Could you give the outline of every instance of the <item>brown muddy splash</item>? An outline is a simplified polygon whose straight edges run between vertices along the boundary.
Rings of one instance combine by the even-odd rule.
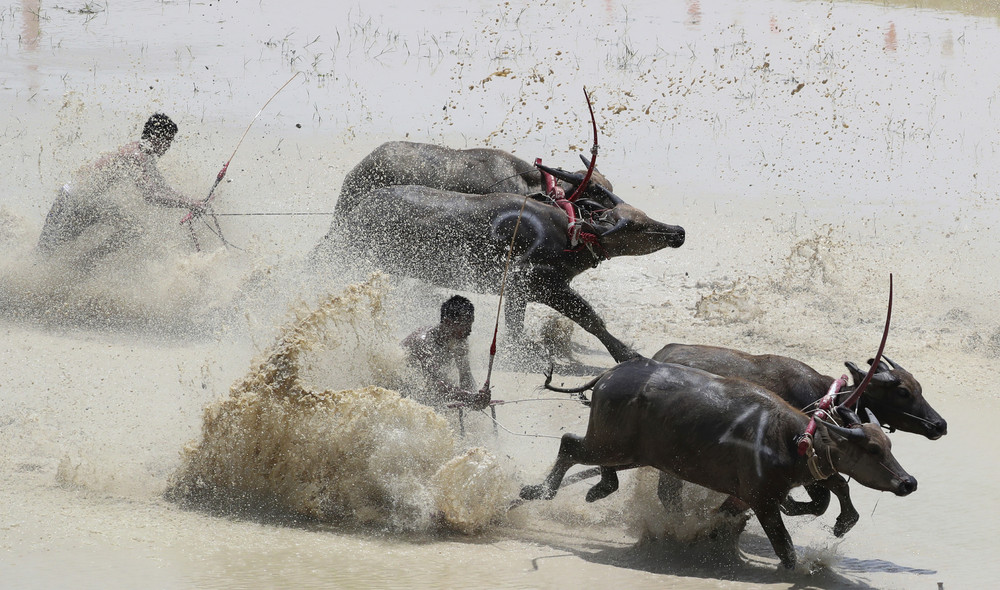
[[[322,389],[306,384],[303,374],[317,348],[336,349],[345,363],[352,364],[348,380],[375,373],[385,356],[377,344],[383,341],[385,284],[379,276],[329,298],[285,327],[259,363],[233,384],[229,396],[205,408],[201,441],[188,446],[167,496],[182,503],[225,502],[303,516],[320,521],[414,531],[427,531],[440,525],[473,534],[503,513],[512,488],[491,454],[480,448],[462,452],[447,421],[428,407],[402,397],[395,391],[371,385],[342,390]]]

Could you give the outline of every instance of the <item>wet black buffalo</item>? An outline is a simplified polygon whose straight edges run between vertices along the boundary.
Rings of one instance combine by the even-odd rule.
[[[370,153],[345,176],[337,206],[338,210],[354,210],[368,193],[379,188],[400,185],[416,185],[469,194],[505,193],[523,195],[543,193],[546,188],[541,172],[536,166],[505,151],[491,148],[456,149],[434,144],[398,141],[384,143]],[[596,171],[581,198],[592,199],[609,207],[614,205],[613,188],[609,181]],[[563,177],[579,184],[583,174],[564,174]],[[569,182],[561,181],[561,187],[565,190],[572,188]]]
[[[368,156],[348,175],[330,231],[313,253],[313,260],[371,260],[386,271],[424,280],[436,285],[485,293],[499,293],[510,250],[505,296],[505,324],[516,337],[522,332],[526,303],[532,301],[548,305],[597,337],[618,362],[636,356],[636,351],[609,333],[598,313],[569,285],[576,276],[609,258],[650,254],[666,247],[681,247],[685,238],[684,228],[653,220],[642,211],[627,204],[602,187],[597,187],[580,214],[581,228],[592,238],[573,242],[566,212],[551,202],[511,192],[480,194],[465,191],[488,189],[499,180],[529,179],[518,159],[497,150],[465,150],[461,166],[441,155],[449,152],[433,146],[422,151],[414,147],[409,156],[419,170],[438,170],[439,175],[407,175],[397,160],[379,179],[372,161],[383,161],[383,157]],[[459,179],[470,179],[470,169],[488,178],[475,187]],[[378,186],[383,182],[428,182],[439,186],[415,184]],[[486,165],[466,152],[480,153],[495,164]],[[508,190],[532,190],[529,182],[521,186],[507,186]],[[423,164],[418,156],[425,152],[428,160]],[[507,161],[508,167],[499,166],[495,161]],[[575,175],[567,174],[562,176],[572,182]],[[381,154],[388,149],[384,146],[375,152]]]
[[[568,469],[576,464],[598,465],[612,475],[590,489],[587,501],[605,497],[618,487],[614,470],[649,465],[688,481],[731,496],[721,508],[734,512],[752,508],[782,564],[790,569],[796,562],[795,548],[782,520],[780,505],[792,488],[815,481],[814,472],[844,473],[863,485],[903,496],[915,490],[918,483],[894,459],[888,437],[874,424],[861,424],[849,409],[836,412],[855,424],[848,428],[821,421],[817,425],[811,462],[797,452],[796,438],[805,431],[810,418],[768,390],[743,379],[726,378],[699,369],[642,358],[623,362],[582,387],[555,390],[578,392],[593,388],[587,435],[563,434],[555,466],[542,484],[521,489],[523,499],[553,498]]]
[[[652,357],[657,361],[679,364],[700,369],[723,376],[745,379],[769,389],[798,409],[807,410],[827,393],[835,378],[820,373],[800,361],[780,355],[754,355],[741,351],[722,347],[673,343],[665,346]],[[858,402],[858,415],[865,419],[872,411],[882,424],[890,428],[920,434],[934,441],[947,433],[947,423],[923,397],[921,385],[911,373],[889,359],[884,358]],[[829,504],[831,490],[838,498],[842,509],[834,527],[834,535],[843,536],[857,521],[859,516],[850,499],[848,485],[843,477],[834,475],[829,478],[806,486],[811,502],[796,502],[788,498],[782,507],[785,513],[791,515],[824,513]],[[841,390],[846,398],[866,376],[853,362],[845,362],[855,384]]]

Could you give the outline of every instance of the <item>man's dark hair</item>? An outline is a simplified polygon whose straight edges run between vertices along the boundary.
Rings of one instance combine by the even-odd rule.
[[[176,124],[166,115],[162,113],[155,113],[146,121],[142,134],[142,139],[150,139],[154,137],[166,137],[171,139],[176,135],[178,128]]]
[[[441,307],[441,320],[454,320],[467,318],[471,319],[474,318],[474,306],[470,300],[463,296],[459,295],[454,295],[443,303]]]

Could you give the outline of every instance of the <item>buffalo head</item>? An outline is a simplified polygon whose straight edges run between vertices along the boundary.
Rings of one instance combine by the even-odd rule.
[[[636,256],[650,254],[666,247],[678,248],[685,242],[685,230],[680,226],[663,223],[652,219],[642,211],[624,202],[595,217],[594,222],[600,244],[608,257],[621,256]]]
[[[906,370],[896,363],[883,356],[861,400],[861,405],[872,409],[890,429],[921,434],[932,440],[938,439],[947,433],[947,422],[930,405],[923,397],[921,384]],[[860,383],[865,374],[852,361],[844,363],[851,373],[855,384]],[[869,359],[868,364],[872,364],[873,360]]]
[[[642,211],[626,203],[609,189],[610,184],[601,177],[590,181],[577,202],[585,205],[591,210],[587,224],[596,236],[606,257],[646,255],[667,247],[678,248],[685,242],[685,231],[683,227],[655,221]],[[536,164],[539,169],[568,184],[573,191],[583,182],[586,173],[572,173],[559,169]]]
[[[820,426],[817,430],[825,439],[824,444],[830,445],[829,455],[836,471],[851,476],[864,486],[883,491],[889,491],[899,496],[904,496],[913,492],[917,486],[917,481],[902,468],[892,454],[890,440],[876,423],[858,424],[853,427],[842,427],[828,422],[818,421]],[[817,449],[818,455],[826,451]]]

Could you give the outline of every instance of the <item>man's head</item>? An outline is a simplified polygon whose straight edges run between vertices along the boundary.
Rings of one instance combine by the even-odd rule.
[[[170,146],[178,130],[177,126],[167,115],[160,113],[154,113],[145,123],[141,138],[149,143],[155,156],[162,156]]]
[[[454,295],[442,304],[441,309],[441,324],[449,333],[452,337],[459,338],[467,338],[471,333],[472,326],[474,319],[474,306],[470,300],[460,295]]]

